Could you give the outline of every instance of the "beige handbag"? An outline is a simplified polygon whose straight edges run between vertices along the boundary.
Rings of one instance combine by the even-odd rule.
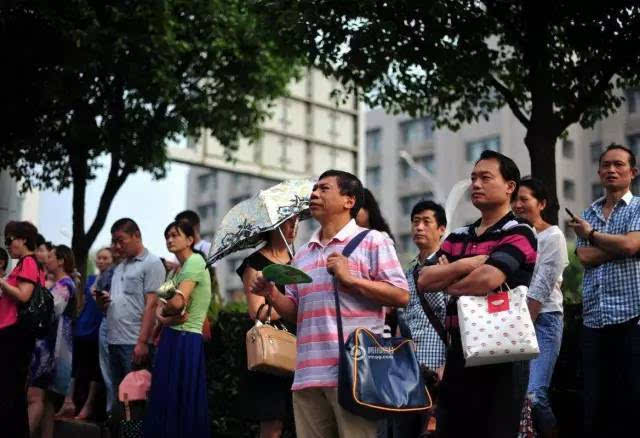
[[[246,344],[248,369],[252,371],[258,371],[270,374],[279,375],[290,375],[295,371],[296,359],[296,336],[289,332],[284,327],[281,329],[272,324],[270,319],[271,305],[266,303],[261,305],[257,312],[255,324],[246,334]],[[264,306],[267,306],[267,314],[266,321],[262,322],[259,317]]]

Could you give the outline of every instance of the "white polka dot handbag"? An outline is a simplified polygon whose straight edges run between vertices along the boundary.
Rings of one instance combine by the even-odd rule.
[[[480,366],[484,365],[527,360],[534,358],[539,354],[539,350],[534,327],[527,305],[527,297],[528,287],[520,286],[513,289],[504,290],[484,296],[461,296],[457,302],[459,327],[461,335],[462,346],[466,367]]]

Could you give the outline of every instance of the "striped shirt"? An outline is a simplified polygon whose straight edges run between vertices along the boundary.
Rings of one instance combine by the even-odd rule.
[[[480,236],[476,235],[475,230],[480,224],[480,219],[473,224],[455,230],[446,238],[436,256],[446,255],[449,261],[453,262],[459,259],[479,255],[489,255],[485,264],[496,267],[506,275],[506,282],[509,287],[514,288],[521,285],[529,286],[532,277],[537,255],[537,242],[533,228],[525,221],[516,217],[513,213],[509,212],[495,224],[490,227]],[[453,299],[449,301],[447,313],[447,326],[457,328],[457,300]]]
[[[622,323],[640,315],[640,257],[619,258],[592,268],[585,268],[583,280],[583,322],[587,327],[596,328]],[[633,196],[631,192],[627,192],[614,207],[606,220],[603,215],[604,197],[600,198],[592,203],[583,213],[582,217],[597,231],[608,234],[619,235],[640,231],[640,197]],[[586,239],[578,238],[576,247],[582,247],[590,245]]]
[[[351,219],[325,246],[319,241],[320,230],[316,231],[306,246],[299,250],[292,261],[292,265],[310,275],[313,281],[307,284],[287,285],[285,295],[297,305],[297,352],[296,369],[292,391],[315,387],[336,387],[338,378],[338,335],[332,277],[328,272],[326,267],[327,257],[334,252],[341,254],[347,243],[364,229],[356,225],[355,221]],[[408,286],[392,241],[377,231],[371,230],[348,259],[350,273],[356,277],[376,281],[384,281],[407,291]],[[372,301],[355,292],[340,286],[339,293],[344,334],[345,338],[358,327],[365,327],[377,333],[382,333],[384,322],[384,314],[382,305]]]

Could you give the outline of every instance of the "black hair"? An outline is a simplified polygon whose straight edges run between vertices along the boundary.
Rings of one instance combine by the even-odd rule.
[[[365,188],[363,189],[364,197],[364,201],[361,208],[365,209],[369,215],[369,222],[370,228],[378,231],[387,233],[391,239],[395,242],[393,235],[387,222],[382,215],[379,205],[377,201],[369,189]]]
[[[38,232],[37,228],[31,223],[27,221],[10,221],[5,225],[4,232],[5,237],[10,235],[14,238],[25,239],[25,245],[30,251],[34,251],[37,247],[36,244]]]
[[[426,210],[429,210],[433,212],[436,222],[438,226],[447,226],[447,221],[446,214],[444,208],[439,204],[431,200],[421,200],[412,208],[411,215],[411,220],[413,221],[414,216]]]
[[[8,266],[9,262],[9,255],[7,251],[3,248],[0,247],[0,262],[4,262],[3,270],[4,268],[5,270]]]
[[[176,215],[174,219],[176,221],[186,221],[190,223],[194,227],[198,227],[200,224],[200,217],[195,211],[191,210],[184,210]]]
[[[348,172],[332,169],[324,172],[320,175],[319,180],[329,177],[336,177],[339,190],[341,195],[350,196],[354,197],[355,201],[354,206],[350,209],[350,214],[352,218],[356,217],[364,202],[364,190],[361,181],[354,175]]]
[[[42,245],[46,245],[46,240],[42,234],[38,233],[36,237],[36,248],[40,247]]]
[[[52,248],[55,253],[55,257],[59,260],[63,260],[63,268],[66,274],[70,275],[74,272],[75,268],[75,259],[72,250],[68,246],[64,245],[57,245]]]
[[[525,187],[529,189],[534,197],[540,202],[546,202],[545,210],[549,203],[549,198],[547,190],[542,180],[532,177],[528,176],[523,178],[520,182],[520,187]]]
[[[44,244],[48,251],[51,251],[54,247],[54,246],[51,241],[45,241]]]
[[[636,167],[636,157],[631,149],[622,145],[614,143],[612,143],[599,155],[599,165],[600,165],[605,154],[610,151],[616,149],[626,151],[629,156],[629,163],[632,168]]]
[[[113,223],[111,229],[111,233],[114,233],[118,231],[122,231],[130,235],[133,235],[137,233],[141,236],[140,228],[134,220],[130,218],[122,218]]]
[[[165,239],[166,239],[171,229],[175,229],[180,231],[187,237],[192,237],[194,241],[191,245],[191,248],[193,252],[200,255],[207,262],[207,256],[201,251],[194,248],[195,242],[195,233],[194,227],[189,221],[185,220],[178,220],[172,222],[165,228],[164,235]],[[207,269],[210,275],[213,275],[212,267],[207,264]],[[166,263],[165,268],[166,270]]]
[[[511,181],[515,182],[515,188],[511,196],[511,201],[515,201],[520,183],[520,172],[514,161],[510,158],[498,152],[491,150],[484,150],[475,164],[483,160],[488,160],[492,159],[498,161],[501,175],[506,182]]]

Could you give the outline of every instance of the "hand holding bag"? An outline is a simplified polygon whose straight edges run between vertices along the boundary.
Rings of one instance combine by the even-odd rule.
[[[334,294],[338,329],[339,351],[339,368],[338,399],[341,406],[351,413],[373,420],[384,418],[396,414],[422,412],[432,407],[431,399],[424,383],[415,352],[413,340],[401,338],[384,338],[365,328],[358,328],[344,341],[340,304],[336,279],[334,278]],[[370,230],[366,230],[360,233],[349,242],[343,251],[343,256],[348,257]]]
[[[270,317],[271,311],[271,302],[261,305],[256,315],[255,325],[246,333],[246,344],[248,369],[252,371],[258,371],[276,375],[290,375],[295,371],[296,361],[296,336],[291,333],[284,328],[280,329],[271,323]],[[265,322],[260,321],[260,316],[262,309],[267,305],[267,316]]]
[[[540,353],[534,327],[527,305],[527,295],[528,289],[525,285],[484,296],[461,296],[457,301],[458,316],[465,366],[469,367],[533,359]]]

